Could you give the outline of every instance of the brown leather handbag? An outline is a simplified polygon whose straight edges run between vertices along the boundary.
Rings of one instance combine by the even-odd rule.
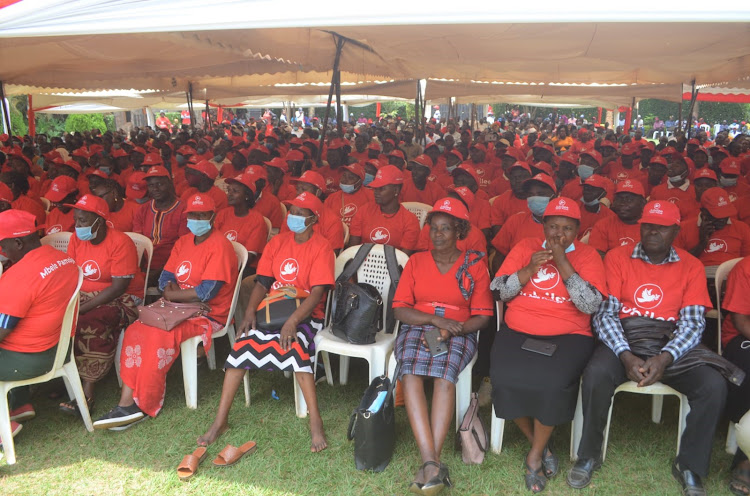
[[[478,397],[477,393],[472,393],[469,407],[464,417],[456,436],[456,444],[461,447],[462,459],[465,464],[482,464],[489,445],[489,434],[479,414],[479,410]]]
[[[209,306],[201,302],[177,303],[160,298],[159,300],[151,304],[144,306],[138,306],[139,320],[143,324],[167,331],[171,330],[182,322],[191,318],[207,315],[212,310]]]

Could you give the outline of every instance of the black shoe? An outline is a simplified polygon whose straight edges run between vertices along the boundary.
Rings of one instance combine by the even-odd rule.
[[[142,419],[145,415],[135,403],[133,405],[126,407],[117,406],[93,423],[94,429],[108,429],[131,424]]]
[[[703,486],[700,476],[694,472],[688,469],[681,469],[676,460],[672,466],[672,473],[674,477],[681,485],[683,495],[688,496],[705,496],[707,493]]]
[[[569,486],[576,489],[580,489],[584,488],[590,484],[593,473],[601,467],[601,463],[592,458],[586,459],[579,458],[569,472],[567,476],[567,482]]]

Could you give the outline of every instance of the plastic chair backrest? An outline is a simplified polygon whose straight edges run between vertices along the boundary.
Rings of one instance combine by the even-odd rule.
[[[60,338],[57,348],[54,362],[51,370],[45,374],[38,377],[36,382],[43,382],[52,378],[56,370],[61,369],[67,358],[72,352],[69,345],[73,332],[74,327],[77,322],[79,302],[79,294],[83,279],[83,273],[80,267],[77,267],[78,271],[78,280],[76,288],[67,305],[62,322]]]
[[[136,247],[139,268],[140,267],[144,252],[147,256],[147,265],[145,274],[145,280],[144,295],[146,294],[148,283],[151,262],[153,254],[153,242],[147,237],[138,233],[130,232],[125,232],[126,235],[130,237]]]
[[[721,327],[722,323],[721,306],[721,296],[723,283],[727,278],[734,266],[743,259],[740,257],[724,262],[717,268],[715,276],[715,285],[717,306],[718,318],[717,317],[718,323],[718,353],[721,353]]]
[[[432,206],[424,203],[416,202],[405,202],[401,205],[415,215],[419,221],[420,229],[424,226],[427,214],[432,210]]]
[[[267,237],[267,241],[270,241],[273,236],[271,230],[272,232],[272,225],[271,220],[264,216],[263,218],[267,228],[268,233]]]
[[[45,209],[45,212],[49,213],[51,208],[51,203],[47,198],[41,197],[39,198]]]
[[[500,195],[498,195],[493,197],[488,200],[491,206],[492,206],[494,202]]]
[[[580,240],[581,243],[588,244],[590,236],[590,231],[586,233]]]
[[[342,221],[344,233],[344,245],[345,247],[348,243],[350,236],[350,230],[348,224]]]
[[[285,219],[287,215],[287,208],[285,204],[284,203],[280,203],[280,208],[282,213],[282,217]]]
[[[236,304],[238,300],[239,292],[242,280],[242,275],[247,264],[248,258],[248,252],[244,246],[236,242],[231,242],[238,260],[238,275],[228,316],[226,326],[230,325],[234,316]]]
[[[67,253],[67,249],[72,233],[68,232],[59,232],[57,233],[50,234],[44,237],[40,240],[41,244],[46,245],[51,245],[56,249]]]

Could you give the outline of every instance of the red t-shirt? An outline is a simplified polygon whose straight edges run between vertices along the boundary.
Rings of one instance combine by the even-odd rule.
[[[630,179],[634,181],[643,181],[647,176],[644,172],[640,170],[637,164],[633,164],[632,168],[628,169],[623,166],[620,161],[609,163],[609,170],[607,176],[613,183],[617,184],[618,182]]]
[[[486,239],[482,231],[474,225],[471,225],[467,238],[463,240],[457,240],[456,243],[457,248],[462,251],[473,250],[487,254],[487,250]],[[434,247],[429,234],[430,232],[430,224],[425,224],[421,230],[417,248],[418,251],[432,250]]]
[[[324,204],[328,209],[339,213],[341,221],[345,222],[347,225],[351,225],[352,220],[359,208],[368,203],[374,203],[374,194],[370,188],[361,187],[354,194],[346,194],[342,191],[338,191],[330,195],[326,200]]]
[[[520,293],[507,303],[507,310],[504,315],[505,323],[513,330],[527,334],[549,336],[568,334],[579,334],[591,336],[590,316],[577,309],[571,299],[554,261],[544,264],[522,289]],[[575,249],[567,254],[568,259],[581,278],[595,287],[603,295],[607,296],[607,289],[601,257],[590,247],[575,240],[574,245]],[[543,241],[536,238],[525,238],[515,245],[503,262],[495,277],[511,275],[527,266],[535,252],[543,250]]]
[[[456,273],[465,260],[465,252],[461,253],[456,261],[447,273],[441,274],[430,251],[416,253],[410,257],[402,273],[393,301],[393,308],[405,307],[415,309],[430,314],[434,314],[434,303],[443,304],[445,309],[445,317],[461,322],[467,321],[471,316],[480,315],[492,316],[494,303],[492,295],[489,289],[490,281],[487,266],[482,261],[467,268],[474,281],[474,290],[468,300],[464,299],[459,287]],[[467,291],[470,287],[470,281],[465,276],[461,282]]]
[[[638,258],[632,259],[633,246],[624,246],[611,250],[606,256],[604,262],[609,293],[620,301],[622,305],[619,315],[621,319],[634,316],[641,316],[659,320],[676,321],[682,308],[693,305],[701,305],[707,308],[713,308],[708,293],[704,268],[699,260],[680,248],[674,248],[681,261],[658,265],[650,264]]]
[[[259,255],[263,252],[268,236],[268,230],[263,216],[254,210],[250,210],[246,216],[242,217],[236,217],[233,207],[228,207],[218,212],[215,222],[215,228],[223,234],[229,241],[233,241],[241,244],[249,251]]]
[[[47,214],[42,204],[26,195],[20,195],[17,199],[13,201],[11,205],[13,209],[26,211],[34,215],[36,219],[37,226],[44,225]]]
[[[61,232],[74,232],[75,228],[75,221],[73,217],[74,213],[72,207],[67,213],[63,213],[59,208],[53,208],[47,215],[46,220],[45,235]]]
[[[604,253],[617,247],[622,246],[634,245],[640,242],[640,224],[626,224],[620,220],[617,215],[612,215],[602,219],[595,223],[591,230],[588,244],[597,250]]]
[[[433,205],[439,200],[446,197],[446,192],[440,184],[427,180],[423,190],[419,190],[414,183],[411,177],[408,174],[404,181],[400,196],[400,202],[417,202],[424,203],[428,205]]]
[[[560,196],[561,196],[573,199],[577,201],[583,197],[583,184],[580,180],[572,180],[565,184],[565,185],[561,191]],[[615,186],[609,178],[602,176],[606,180],[605,197],[611,202],[613,201],[614,197]]]
[[[478,164],[473,164],[476,172],[479,177],[480,181],[479,187],[483,190],[488,189],[493,181],[495,174],[495,165],[488,163],[482,163]]]
[[[65,253],[57,250],[50,246],[44,245],[29,252],[0,277],[0,313],[10,315],[21,319],[14,329],[0,342],[0,348],[16,352],[35,353],[48,350],[58,343],[65,309],[77,285],[78,272],[75,261]]]
[[[343,171],[347,170],[340,166],[334,169],[327,165],[317,169],[317,172],[322,175],[325,180],[326,184],[326,193],[331,194],[339,190],[339,185]]]
[[[212,186],[209,190],[203,193],[201,193],[194,187],[190,187],[185,190],[180,197],[180,201],[187,204],[193,195],[199,194],[204,194],[212,198],[216,206],[216,212],[220,211],[228,206],[227,194],[216,186]]]
[[[542,242],[545,238],[542,224],[534,219],[532,213],[529,212],[525,213],[518,213],[511,216],[492,240],[491,243],[501,255],[507,255],[516,244],[521,240],[525,238],[535,238]]]
[[[100,244],[95,245],[89,241],[80,241],[75,234],[71,237],[67,250],[68,255],[72,257],[81,268],[84,276],[81,291],[88,292],[101,291],[112,285],[112,278],[120,277],[133,276],[125,293],[142,298],[144,289],[144,276],[138,266],[136,247],[132,240],[122,232],[109,228],[104,240]]]
[[[503,226],[508,219],[513,215],[519,213],[530,213],[526,199],[517,198],[510,189],[493,200],[490,213],[490,221],[492,226]]]
[[[492,197],[500,195],[510,190],[510,182],[503,172],[499,177],[495,178],[487,189],[487,193]]]
[[[280,228],[284,220],[279,199],[271,192],[269,187],[263,189],[260,197],[256,202],[254,209],[263,216],[268,218],[271,222],[273,228]]]
[[[169,257],[172,249],[179,237],[188,233],[186,216],[184,203],[177,201],[171,206],[164,210],[157,210],[153,200],[141,205],[134,216],[133,231],[149,238],[153,244],[153,252],[151,270],[161,270]]]
[[[417,245],[420,231],[418,218],[401,205],[395,214],[386,215],[381,212],[379,205],[372,203],[368,203],[360,208],[353,218],[350,227],[350,236],[356,236],[361,237],[363,243],[370,243],[387,244],[402,250],[415,250]]]
[[[469,212],[469,217],[470,223],[480,229],[491,229],[491,205],[487,199],[479,198],[475,197],[474,205],[470,205]]]
[[[593,213],[587,210],[586,209],[582,202],[579,204],[581,215],[580,225],[578,239],[582,239],[585,235],[591,231],[593,227],[599,220],[616,215],[608,207],[600,203],[598,213]]]
[[[179,238],[174,247],[164,269],[174,274],[181,289],[192,289],[199,285],[203,280],[224,281],[223,285],[215,297],[206,302],[211,308],[209,317],[222,324],[226,323],[234,292],[236,280],[238,276],[238,262],[233,247],[220,231],[214,229],[209,237],[197,246],[194,242],[196,236],[188,234]]]
[[[132,201],[126,200],[122,208],[117,212],[110,212],[110,215],[107,224],[120,232],[133,232],[133,224],[136,212],[140,208],[140,204]]]
[[[324,207],[320,213],[317,223],[313,225],[313,230],[319,233],[328,240],[333,250],[339,250],[343,248],[344,244],[344,228],[339,216],[332,210]],[[284,222],[279,232],[291,232],[286,222]]]
[[[263,276],[273,277],[275,281],[270,289],[276,289],[287,286],[294,286],[310,292],[314,286],[330,286],[335,283],[334,274],[335,256],[329,242],[315,231],[307,242],[297,243],[294,239],[294,233],[289,232],[279,234],[271,239],[258,263],[257,274]],[[312,318],[324,318],[325,297],[312,313]]]
[[[722,303],[723,310],[744,315],[750,315],[750,285],[750,257],[746,257],[736,264],[728,276],[726,294]],[[722,333],[721,337],[722,345],[726,346],[739,332],[736,328],[733,323],[731,314],[727,314],[722,324]]]
[[[750,226],[736,219],[727,224],[723,229],[714,232],[698,258],[706,266],[717,266],[726,261],[733,259],[750,255]],[[694,217],[681,223],[679,234],[675,240],[674,245],[686,250],[690,250],[700,242],[700,227],[698,223],[700,217]]]
[[[748,196],[750,196],[750,187],[740,178],[738,181],[737,185],[729,187],[724,187],[724,188],[732,202],[736,201],[741,198]]]
[[[649,196],[649,200],[665,200],[675,204],[679,208],[681,219],[685,220],[697,214],[700,210],[693,185],[691,183],[684,192],[679,188],[673,187],[668,183],[654,187],[651,191]]]

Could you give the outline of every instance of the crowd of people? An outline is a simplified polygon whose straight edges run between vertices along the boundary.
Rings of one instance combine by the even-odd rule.
[[[473,373],[491,387],[490,399],[498,417],[514,421],[529,441],[522,477],[529,492],[540,493],[559,472],[559,459],[549,440],[556,426],[572,421],[579,391],[583,409],[582,440],[566,482],[573,488],[586,488],[600,465],[607,414],[615,388],[631,379],[643,388],[661,381],[688,397],[690,411],[672,472],[685,494],[704,494],[714,433],[724,415],[738,423],[750,408],[749,360],[750,314],[750,136],[720,133],[710,142],[704,133],[655,144],[637,130],[631,135],[566,121],[498,120],[480,130],[448,120],[413,123],[388,118],[372,123],[351,121],[338,128],[305,127],[300,135],[272,118],[238,124],[225,123],[202,129],[183,128],[25,137],[0,136],[0,246],[5,270],[0,279],[0,380],[30,379],[50,369],[66,304],[74,290],[76,265],[84,273],[72,350],[90,411],[94,406],[96,384],[112,370],[119,341],[122,388],[118,403],[94,422],[95,429],[124,430],[159,414],[164,402],[167,374],[186,340],[200,336],[204,353],[212,346],[211,336],[236,317],[237,338],[224,366],[225,378],[215,420],[197,440],[199,447],[211,446],[228,427],[231,403],[247,370],[293,371],[310,412],[311,452],[324,451],[327,441],[313,380],[316,333],[323,329],[326,300],[335,280],[335,257],[346,247],[367,243],[388,244],[409,255],[391,305],[400,324],[394,347],[405,407],[422,462],[408,491],[432,495],[453,484],[440,455],[453,417],[457,376],[478,355]],[[145,287],[155,287],[167,302],[205,304],[206,310],[166,331],[139,321],[137,307],[146,301]],[[259,310],[268,294],[284,288],[295,291],[301,303],[278,329],[259,330]],[[722,357],[705,315],[715,306],[713,276],[718,265],[742,257],[730,275],[723,302]],[[36,415],[27,388],[17,388],[10,397],[13,435]],[[741,445],[733,461],[730,489],[736,494],[750,494],[750,463]],[[126,233],[145,235],[154,245],[147,280],[133,241]],[[229,466],[256,448],[253,443],[224,449],[213,463]],[[66,254],[45,244],[44,235],[72,232]],[[425,334],[437,331],[448,352],[434,357]],[[246,247],[249,262],[241,274],[231,240]],[[202,458],[195,456],[179,466],[181,479],[193,475]],[[427,204],[429,212],[422,224],[406,202]],[[66,400],[59,409],[76,416],[83,406]],[[235,287],[240,288],[236,315],[229,315]],[[497,308],[505,309],[499,330],[494,322]],[[427,380],[433,382],[431,403],[424,390]]]

